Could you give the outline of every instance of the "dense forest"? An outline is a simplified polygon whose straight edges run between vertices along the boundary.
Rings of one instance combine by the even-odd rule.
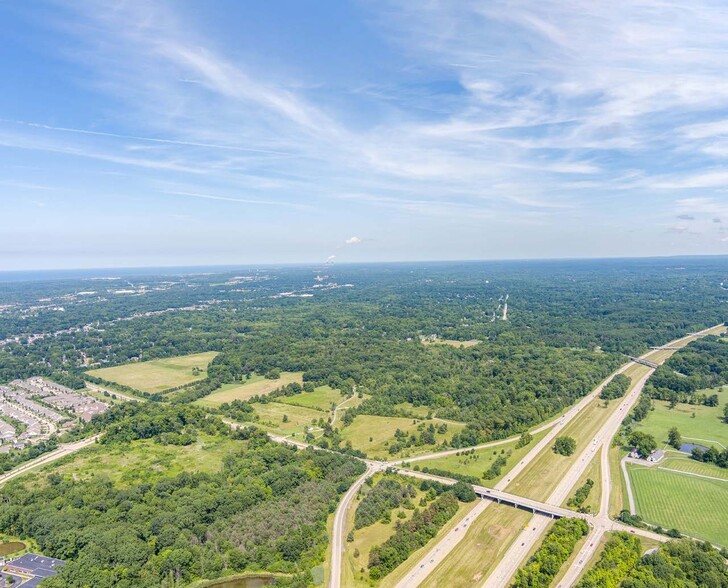
[[[717,395],[696,392],[723,385],[728,383],[728,342],[724,337],[708,336],[691,343],[668,359],[663,366],[660,366],[650,378],[644,391],[652,398],[671,401],[713,405],[717,404]]]
[[[365,469],[361,462],[338,454],[293,448],[270,442],[266,435],[252,428],[234,432],[197,418],[198,411],[187,408],[149,404],[118,407],[102,443],[127,445],[131,439],[148,438],[164,444],[183,434],[230,435],[239,440],[239,448],[225,456],[223,469],[217,473],[184,472],[174,476],[162,474],[151,483],[117,484],[100,475],[84,481],[52,472],[31,485],[20,477],[4,485],[0,507],[0,533],[34,538],[43,553],[68,561],[56,577],[45,582],[50,588],[94,586],[100,588],[132,588],[170,586],[202,577],[213,578],[243,570],[266,570],[291,574],[307,586],[312,568],[322,563],[327,543],[326,521],[342,494]]]

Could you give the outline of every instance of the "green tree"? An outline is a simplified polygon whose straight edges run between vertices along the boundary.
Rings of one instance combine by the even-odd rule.
[[[668,433],[668,441],[671,446],[678,450],[680,449],[682,443],[681,440],[681,435],[676,427],[672,427]]]
[[[566,456],[572,455],[576,449],[576,441],[574,438],[567,436],[561,436],[556,439],[552,449],[556,453]]]

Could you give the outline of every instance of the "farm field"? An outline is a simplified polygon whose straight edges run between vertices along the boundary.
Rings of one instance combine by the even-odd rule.
[[[330,412],[331,404],[338,405],[348,398],[337,389],[334,389],[328,386],[321,386],[316,388],[313,392],[303,392],[293,396],[277,398],[276,401],[286,404],[316,409],[321,411]],[[356,396],[347,402],[343,407],[355,407],[363,401]]]
[[[253,403],[254,412],[259,416],[259,420],[254,424],[270,432],[282,435],[290,435],[295,433],[298,436],[303,437],[305,433],[305,428],[322,418],[327,419],[327,415],[319,410],[284,404],[277,402],[270,402],[266,403]],[[287,422],[283,422],[284,416],[288,418]]]
[[[350,441],[354,448],[366,452],[369,457],[384,458],[392,457],[388,450],[388,445],[395,441],[394,434],[397,429],[409,433],[418,433],[417,427],[423,423],[427,426],[431,423],[438,427],[439,421],[411,419],[407,418],[360,415],[348,426],[340,429],[341,436],[344,441]],[[449,422],[447,432],[443,434],[435,433],[437,444],[449,440],[454,433],[461,431],[465,424],[460,423],[454,424]],[[433,444],[424,446],[406,449],[402,456],[413,455],[434,450]]]
[[[272,380],[259,375],[252,375],[251,378],[241,383],[225,384],[211,394],[194,402],[200,406],[214,407],[237,400],[247,400],[257,395],[262,396],[268,394],[281,387],[294,382],[302,384],[302,372],[282,372],[280,378]]]
[[[134,441],[128,445],[104,445],[94,444],[78,452],[41,467],[21,480],[36,483],[49,473],[73,476],[76,480],[85,480],[95,477],[102,477],[124,486],[152,480],[161,475],[174,475],[187,471],[214,473],[218,471],[226,454],[245,446],[244,442],[200,434],[194,444],[187,446],[158,445],[151,440]]]
[[[464,538],[421,584],[422,588],[467,588],[480,585],[497,562],[533,515],[525,511],[492,502],[485,510],[469,527]]]
[[[466,454],[467,449],[463,449],[460,456],[456,454],[438,458],[423,460],[415,463],[422,468],[427,467],[441,469],[457,473],[479,477],[485,485],[493,485],[505,476],[511,468],[517,464],[548,431],[543,431],[534,435],[531,443],[524,447],[516,449],[517,440],[488,449],[476,450],[474,454]],[[512,452],[500,475],[487,480],[482,477],[484,473],[499,456],[506,455],[508,451]]]
[[[635,428],[641,431],[653,435],[660,444],[667,443],[667,433],[671,427],[677,427],[682,436],[684,441],[710,446],[709,441],[714,441],[728,448],[728,426],[723,420],[723,407],[728,401],[728,388],[723,387],[718,389],[702,391],[711,394],[716,393],[719,397],[719,406],[715,407],[679,404],[671,410],[667,401],[653,401],[654,410]]]
[[[205,378],[207,374],[207,366],[217,354],[217,352],[206,352],[194,354],[132,363],[119,366],[91,370],[86,373],[92,376],[144,392],[153,393],[161,393],[173,388],[191,383]],[[196,376],[192,371],[196,369],[200,371]]]
[[[648,467],[628,465],[628,471],[635,496],[636,512],[647,522],[660,525],[666,528],[675,528],[685,534],[723,546],[728,548],[728,527],[725,523],[728,519],[728,481],[710,480]]]

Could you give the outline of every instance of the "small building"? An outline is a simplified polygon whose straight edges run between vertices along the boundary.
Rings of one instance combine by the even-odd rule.
[[[662,449],[658,449],[650,454],[651,455],[647,457],[647,461],[654,463],[660,462],[659,461],[663,458],[665,454],[663,450]]]
[[[32,553],[27,553],[8,563],[3,570],[9,574],[18,574],[24,576],[29,576],[32,578],[22,585],[25,586],[37,586],[43,578],[49,577],[55,575],[58,569],[64,564],[63,560]]]

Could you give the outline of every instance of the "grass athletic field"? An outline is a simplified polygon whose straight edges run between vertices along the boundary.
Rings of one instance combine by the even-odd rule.
[[[634,494],[637,513],[650,523],[658,524],[666,528],[675,528],[685,534],[723,546],[728,548],[728,481],[719,481],[666,471],[656,467],[650,468],[640,466],[628,465],[628,470]]]
[[[207,375],[207,367],[218,352],[205,352],[194,354],[132,363],[119,366],[89,370],[88,374],[102,379],[149,393],[161,393],[170,389],[204,379]],[[197,374],[193,373],[195,369],[200,371]]]
[[[282,372],[278,379],[269,379],[257,374],[253,375],[243,383],[225,384],[206,397],[199,399],[196,403],[203,406],[215,407],[223,403],[228,403],[234,400],[247,400],[257,395],[266,395],[280,387],[295,382],[302,384],[302,372]]]
[[[723,407],[728,401],[728,387],[700,391],[709,394],[719,394],[719,406],[714,407],[679,404],[671,409],[666,401],[653,401],[654,410],[650,412],[647,418],[638,425],[637,429],[654,436],[658,443],[667,443],[667,433],[671,427],[677,427],[685,441],[710,446],[710,443],[698,441],[699,439],[716,441],[717,448],[719,443],[728,448],[728,426],[723,420]]]

